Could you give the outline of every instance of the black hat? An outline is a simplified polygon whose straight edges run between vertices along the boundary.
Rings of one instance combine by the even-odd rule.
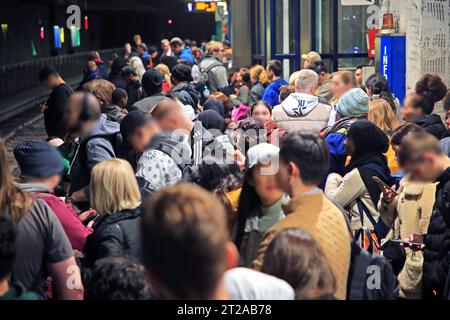
[[[138,74],[136,70],[132,67],[130,66],[126,66],[121,69],[121,76],[124,78],[129,78],[131,76],[138,76]]]
[[[159,71],[153,68],[151,68],[145,72],[142,78],[142,85],[143,89],[148,96],[150,96],[161,92],[162,90],[163,77]]]
[[[13,152],[16,160],[21,170],[21,174],[23,177],[42,178],[50,177],[54,175],[63,173],[64,169],[64,162],[63,158],[57,149],[46,142],[42,141],[26,141],[16,146]]]
[[[189,82],[193,81],[192,74],[192,69],[190,66],[183,64],[178,64],[173,68],[172,73],[172,77],[177,80],[180,81],[184,81]]]
[[[127,138],[131,136],[137,129],[146,125],[151,121],[151,116],[143,113],[143,112],[139,110],[135,110],[128,113],[123,119],[120,124],[120,131],[124,142],[127,142]]]

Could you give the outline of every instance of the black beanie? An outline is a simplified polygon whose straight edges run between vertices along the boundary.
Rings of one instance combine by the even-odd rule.
[[[21,174],[23,177],[42,178],[50,177],[54,175],[63,173],[64,169],[64,162],[63,158],[57,149],[46,142],[42,141],[26,141],[16,146],[13,152],[16,160],[21,170]]]
[[[153,68],[148,70],[144,73],[144,74],[142,78],[142,86],[147,96],[151,96],[162,91],[162,89],[163,77],[159,71]]]
[[[172,77],[177,80],[182,82],[187,81],[185,82],[189,82],[193,81],[192,74],[192,69],[190,66],[183,64],[178,64],[173,68],[172,73]]]

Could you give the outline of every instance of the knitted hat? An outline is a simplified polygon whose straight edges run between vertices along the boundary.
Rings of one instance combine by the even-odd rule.
[[[184,81],[188,82],[193,81],[192,74],[192,69],[190,66],[183,64],[178,64],[173,68],[172,73],[172,77],[177,80],[180,81]]]
[[[336,105],[336,111],[343,116],[350,117],[361,117],[367,114],[369,110],[369,97],[362,89],[358,88],[354,88],[343,95],[339,100]]]
[[[64,169],[64,164],[63,159],[58,150],[46,142],[42,141],[26,141],[16,146],[13,152],[16,160],[21,170],[21,177],[43,178],[47,178],[57,174],[63,173]]]
[[[142,87],[146,94],[149,96],[153,95],[162,91],[163,77],[159,71],[153,68],[152,68],[148,70],[147,70],[142,77]]]

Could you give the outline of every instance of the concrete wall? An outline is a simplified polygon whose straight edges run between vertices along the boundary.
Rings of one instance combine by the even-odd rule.
[[[233,52],[233,67],[237,68],[250,66],[252,62],[251,21],[251,11],[250,0],[231,0],[230,3],[232,27],[231,32],[231,37]]]

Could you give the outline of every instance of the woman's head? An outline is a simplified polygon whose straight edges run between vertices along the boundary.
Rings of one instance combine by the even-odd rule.
[[[250,70],[250,77],[251,81],[253,84],[260,83],[264,85],[266,85],[270,83],[270,81],[266,72],[266,70],[263,66],[259,65],[254,65]]]
[[[232,105],[231,107],[229,98],[223,93],[221,92],[214,92],[210,94],[207,101],[214,99],[219,100],[223,103],[224,111],[224,118],[226,119],[231,118]]]
[[[141,197],[136,179],[134,179],[134,173],[132,167],[127,161],[119,159],[113,159],[99,163],[93,168],[91,178],[91,206],[100,214],[110,214],[128,209],[133,209],[139,206],[141,201]]]
[[[95,79],[91,81],[90,81],[83,85],[83,89],[87,90],[93,94],[99,102],[100,106],[112,104],[112,94],[116,88],[114,84],[106,80],[102,79]]]
[[[401,144],[403,140],[408,134],[413,133],[411,134],[418,133],[423,133],[427,132],[420,126],[412,123],[408,123],[400,126],[392,133],[391,138],[391,144],[395,153],[398,153],[400,149]]]
[[[157,65],[156,64],[155,69],[160,72],[163,77],[165,82],[170,84],[171,82],[171,74],[168,66],[164,64],[161,63]]]
[[[329,264],[320,246],[310,234],[301,229],[286,229],[279,233],[270,244],[266,252],[262,268],[262,272],[272,275],[289,283],[294,288],[297,300],[306,299],[315,299],[327,296],[333,296],[337,289],[336,281]]]
[[[428,74],[424,76],[417,82],[415,92],[405,98],[404,105],[401,111],[403,119],[407,122],[412,122],[415,118],[430,114],[433,112],[435,104],[446,96],[447,92],[447,88],[440,77],[436,75]]]
[[[389,148],[389,139],[385,133],[381,129],[371,122],[367,120],[358,120],[351,125],[347,133],[347,139],[345,142],[345,149],[347,154],[355,158],[369,154],[378,153],[386,153]]]
[[[332,85],[331,90],[333,94],[334,99],[338,99],[344,94],[350,90],[357,87],[356,82],[356,80],[354,74],[350,71],[340,71],[335,73],[334,72],[332,79]]]
[[[382,99],[377,99],[369,101],[369,107],[368,120],[372,122],[382,130],[389,135],[395,130],[397,129],[400,124],[390,105],[386,100]]]
[[[251,107],[251,116],[256,119],[258,119],[265,124],[272,120],[272,108],[264,101],[258,101],[256,104]]]
[[[238,83],[241,85],[245,84],[250,83],[250,74],[249,69],[245,68],[241,68],[238,73],[237,78]]]
[[[390,93],[389,86],[387,79],[383,76],[376,74],[372,74],[366,81],[366,88],[367,94],[371,97],[374,95],[380,95],[385,92],[386,92]]]
[[[6,213],[15,221],[19,221],[26,213],[32,204],[33,200],[29,194],[23,192],[17,188],[10,170],[8,154],[7,153],[6,147],[2,139],[0,139],[0,213]]]
[[[224,118],[217,112],[213,110],[207,110],[198,114],[197,118],[202,124],[205,129],[210,130],[218,130],[223,133],[226,129],[226,126]]]

